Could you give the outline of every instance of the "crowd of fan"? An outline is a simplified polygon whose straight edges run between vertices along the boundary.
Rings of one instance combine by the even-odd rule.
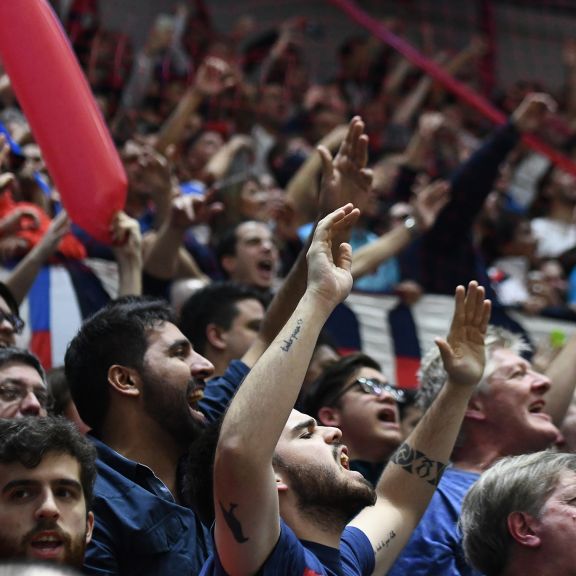
[[[112,248],[100,244],[70,223],[5,75],[1,84],[0,258],[11,269],[0,289],[0,574],[51,574],[55,563],[93,574],[229,574],[562,575],[572,574],[576,474],[573,394],[576,385],[575,336],[567,340],[555,356],[530,364],[533,351],[521,326],[507,314],[510,309],[573,320],[576,306],[576,178],[521,145],[522,134],[535,134],[572,153],[576,86],[576,49],[566,46],[567,95],[561,104],[528,83],[510,88],[499,100],[510,121],[494,130],[432,81],[371,38],[353,37],[339,48],[337,76],[322,84],[310,76],[302,41],[307,22],[296,17],[269,33],[258,33],[251,18],[241,18],[227,35],[216,31],[205,13],[181,8],[158,17],[125,78],[107,67],[116,58],[91,59],[87,73],[130,180],[126,205],[110,225]],[[409,306],[425,293],[456,294],[451,329],[421,361],[418,399],[387,382],[387,368],[361,352],[340,357],[337,334],[322,332],[323,326],[353,288],[396,295]],[[15,346],[23,325],[18,310],[42,266],[90,256],[118,261],[118,297],[86,319],[66,350],[65,366],[46,373],[34,355]],[[487,48],[475,38],[458,54],[438,57],[447,71],[474,85],[474,64]],[[81,62],[96,30],[78,28],[72,11],[69,23]],[[97,31],[102,53],[109,53],[112,36]]]

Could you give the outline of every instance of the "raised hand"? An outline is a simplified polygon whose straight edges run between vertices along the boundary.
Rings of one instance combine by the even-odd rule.
[[[229,64],[220,58],[212,57],[208,57],[202,63],[199,68],[194,81],[193,89],[205,97],[218,95],[227,89],[232,87],[238,83],[237,74]]]
[[[132,218],[122,211],[118,211],[114,217],[110,225],[110,233],[116,258],[132,258],[136,259],[141,258],[142,244],[142,240],[140,228],[138,221]]]
[[[485,291],[476,281],[470,281],[467,291],[463,286],[457,286],[455,294],[455,308],[449,333],[446,340],[438,338],[435,341],[439,349],[445,369],[454,384],[472,387],[477,385],[483,375],[485,364],[485,349],[484,342],[491,311],[491,301],[484,299]]]
[[[318,147],[322,162],[322,178],[320,190],[320,206],[321,214],[327,214],[348,203],[353,203],[361,208],[369,198],[372,186],[372,171],[367,168],[368,156],[368,137],[364,132],[365,125],[360,117],[356,116],[350,122],[346,136],[334,158],[326,147],[322,146]]]
[[[531,93],[526,96],[512,114],[512,121],[520,132],[533,132],[541,128],[548,115],[556,112],[557,105],[553,98],[547,94],[543,93]]]
[[[424,232],[430,229],[434,224],[439,213],[449,200],[450,196],[450,186],[447,181],[437,180],[415,193],[411,203],[420,231]]]
[[[350,229],[355,223],[360,215],[359,210],[351,204],[347,204],[324,218],[317,225],[312,242],[307,254],[308,270],[308,290],[315,294],[319,299],[319,304],[325,304],[328,308],[333,307],[346,298],[351,290],[353,281],[351,271],[352,254],[350,245],[346,243],[339,243],[337,247],[333,245],[346,229]]]
[[[172,200],[172,204],[170,216],[170,225],[177,228],[184,229],[195,224],[209,221],[212,216],[222,211],[223,207],[222,203],[214,201],[214,193],[211,191],[203,196],[197,195],[179,195]]]

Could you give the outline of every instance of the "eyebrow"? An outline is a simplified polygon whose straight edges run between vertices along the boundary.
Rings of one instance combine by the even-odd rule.
[[[2,493],[4,494],[16,488],[29,487],[34,487],[38,486],[42,483],[38,480],[24,479],[17,479],[9,482],[2,488]],[[51,484],[54,484],[59,487],[63,486],[73,488],[82,491],[82,484],[78,481],[64,478],[52,480]]]
[[[315,428],[318,424],[314,418],[310,418],[297,424],[291,429],[291,436],[295,436],[303,430],[307,430],[311,428]]]
[[[183,346],[188,348],[191,349],[191,344],[186,338],[182,338],[175,341],[169,346],[169,351],[173,351]]]

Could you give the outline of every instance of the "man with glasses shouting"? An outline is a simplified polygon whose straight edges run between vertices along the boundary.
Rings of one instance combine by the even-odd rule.
[[[47,390],[44,370],[37,358],[26,350],[14,348],[0,348],[0,419],[14,419],[28,416],[37,417],[46,417],[49,405],[49,394]]]
[[[405,392],[389,384],[378,363],[367,354],[357,353],[345,357],[330,366],[319,379],[314,382],[302,402],[302,411],[315,417],[321,425],[338,427],[342,433],[342,442],[347,445],[351,469],[359,472],[374,485],[377,481],[385,465],[403,440],[397,403],[405,402]]]

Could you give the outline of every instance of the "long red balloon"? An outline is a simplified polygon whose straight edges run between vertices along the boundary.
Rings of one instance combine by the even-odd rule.
[[[0,0],[0,55],[20,104],[24,112],[66,209],[74,222],[100,241],[109,242],[108,226],[113,215],[125,206],[127,179],[120,159],[87,82],[57,18],[46,0]]]

